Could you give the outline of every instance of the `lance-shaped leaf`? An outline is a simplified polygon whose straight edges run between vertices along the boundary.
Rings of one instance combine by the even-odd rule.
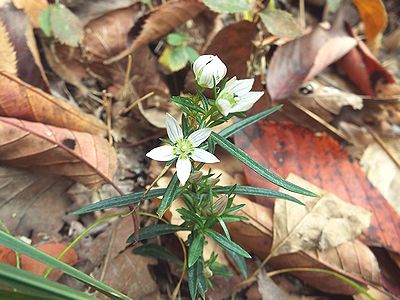
[[[13,118],[0,117],[0,163],[9,166],[34,170],[52,174],[67,176],[74,180],[83,184],[90,188],[95,188],[106,182],[112,182],[112,177],[116,171],[117,163],[115,150],[103,138],[90,134],[47,125],[40,123],[24,121]]]

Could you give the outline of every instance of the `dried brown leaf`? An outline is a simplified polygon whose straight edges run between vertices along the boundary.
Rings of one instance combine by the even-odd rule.
[[[111,183],[112,179],[117,167],[117,162],[115,150],[101,137],[82,132],[68,130],[68,129],[51,126],[40,123],[24,121],[13,118],[0,117],[0,163],[4,165],[21,168],[31,169],[51,174],[66,176],[93,189],[98,187],[104,183]]]
[[[10,40],[9,35],[6,28],[4,24],[0,20],[0,71],[3,71],[11,74],[16,75],[17,71],[17,63],[15,50]]]
[[[199,0],[172,0],[162,4],[154,10],[149,12],[138,20],[130,31],[128,37],[128,41],[129,47],[117,55],[105,61],[106,64],[111,64],[125,57],[139,48],[165,35],[172,30],[199,14],[205,7]]]
[[[320,199],[313,199],[293,194],[306,205],[301,207],[297,204],[289,201],[276,201],[274,208],[273,242],[270,255],[275,256],[299,251],[316,249],[323,250],[338,246],[345,242],[353,240],[364,230],[369,227],[371,219],[371,213],[365,209],[351,204],[342,200],[333,194],[320,189],[303,179],[293,174],[289,174],[287,180],[314,192],[320,195]]]
[[[30,18],[31,23],[33,28],[40,28],[39,24],[38,19],[42,11],[48,7],[48,1],[46,0],[34,0],[36,1],[28,0],[12,0],[13,3],[16,8],[24,10],[24,11]]]

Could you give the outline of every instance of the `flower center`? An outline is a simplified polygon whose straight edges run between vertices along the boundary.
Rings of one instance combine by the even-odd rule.
[[[238,97],[239,96],[231,92],[224,92],[218,97],[225,100],[229,102],[231,105],[232,106],[236,105]]]
[[[173,153],[175,156],[179,156],[180,159],[188,159],[194,150],[194,148],[191,142],[187,140],[182,139],[178,139],[176,144],[174,148],[173,149]]]

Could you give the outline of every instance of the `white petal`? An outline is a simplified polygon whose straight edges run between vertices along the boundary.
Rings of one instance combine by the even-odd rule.
[[[202,75],[198,73],[201,73],[202,71],[202,70],[207,63],[211,62],[214,56],[212,55],[200,55],[195,61],[193,65],[193,72],[195,73],[196,79],[197,80],[199,75]]]
[[[189,159],[181,160],[183,159],[178,159],[176,165],[177,170],[177,174],[178,178],[182,185],[184,185],[188,179],[190,175],[191,171],[191,163]]]
[[[202,149],[198,148],[195,148],[193,153],[191,156],[191,157],[194,161],[208,163],[215,163],[219,162],[219,159],[211,153]]]
[[[166,114],[165,123],[166,127],[168,136],[170,140],[174,143],[176,143],[179,138],[183,138],[183,133],[181,127],[180,127],[178,122],[173,116],[168,113]]]
[[[240,112],[245,111],[251,108],[254,104],[254,103],[258,101],[260,97],[265,93],[263,92],[249,92],[249,93],[239,99],[239,102],[229,111],[232,112]]]
[[[227,92],[231,91],[231,90],[235,85],[237,80],[235,75],[234,77],[233,77],[229,80],[226,82],[224,89],[224,91],[229,91]]]
[[[168,161],[174,158],[176,156],[174,155],[173,154],[173,147],[169,145],[164,145],[166,146],[161,146],[153,149],[145,155],[148,157],[154,160],[161,161]]]
[[[222,115],[227,116],[230,112],[230,108],[231,110],[232,106],[229,101],[226,100],[222,98],[221,99],[217,99],[216,104],[219,111],[220,111]]]
[[[210,135],[212,131],[212,129],[208,128],[204,128],[196,131],[189,135],[188,139],[191,143],[193,147],[197,147],[198,146],[206,140],[207,140]]]
[[[239,96],[241,96],[247,94],[251,89],[253,85],[254,81],[254,79],[245,79],[243,80],[237,80],[235,85],[232,89],[231,87],[231,92]]]

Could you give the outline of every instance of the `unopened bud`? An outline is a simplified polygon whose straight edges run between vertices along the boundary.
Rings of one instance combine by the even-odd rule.
[[[193,172],[192,172],[189,178],[189,182],[193,184],[199,183],[201,181],[203,174],[201,171],[195,171]]]
[[[225,76],[227,72],[226,66],[217,56],[211,55],[202,55],[196,59],[193,65],[193,71],[195,75],[195,79],[200,86],[207,88],[213,88],[214,84],[218,84]]]
[[[217,184],[220,180],[219,178],[208,178],[206,182],[208,183],[206,184],[213,186]]]
[[[224,195],[219,198],[213,203],[212,208],[213,212],[217,215],[221,215],[225,210],[228,202],[228,197],[225,195]]]
[[[207,278],[207,279],[212,277],[213,275],[213,273],[211,269],[207,266],[206,269],[205,267],[203,273],[205,278]]]

